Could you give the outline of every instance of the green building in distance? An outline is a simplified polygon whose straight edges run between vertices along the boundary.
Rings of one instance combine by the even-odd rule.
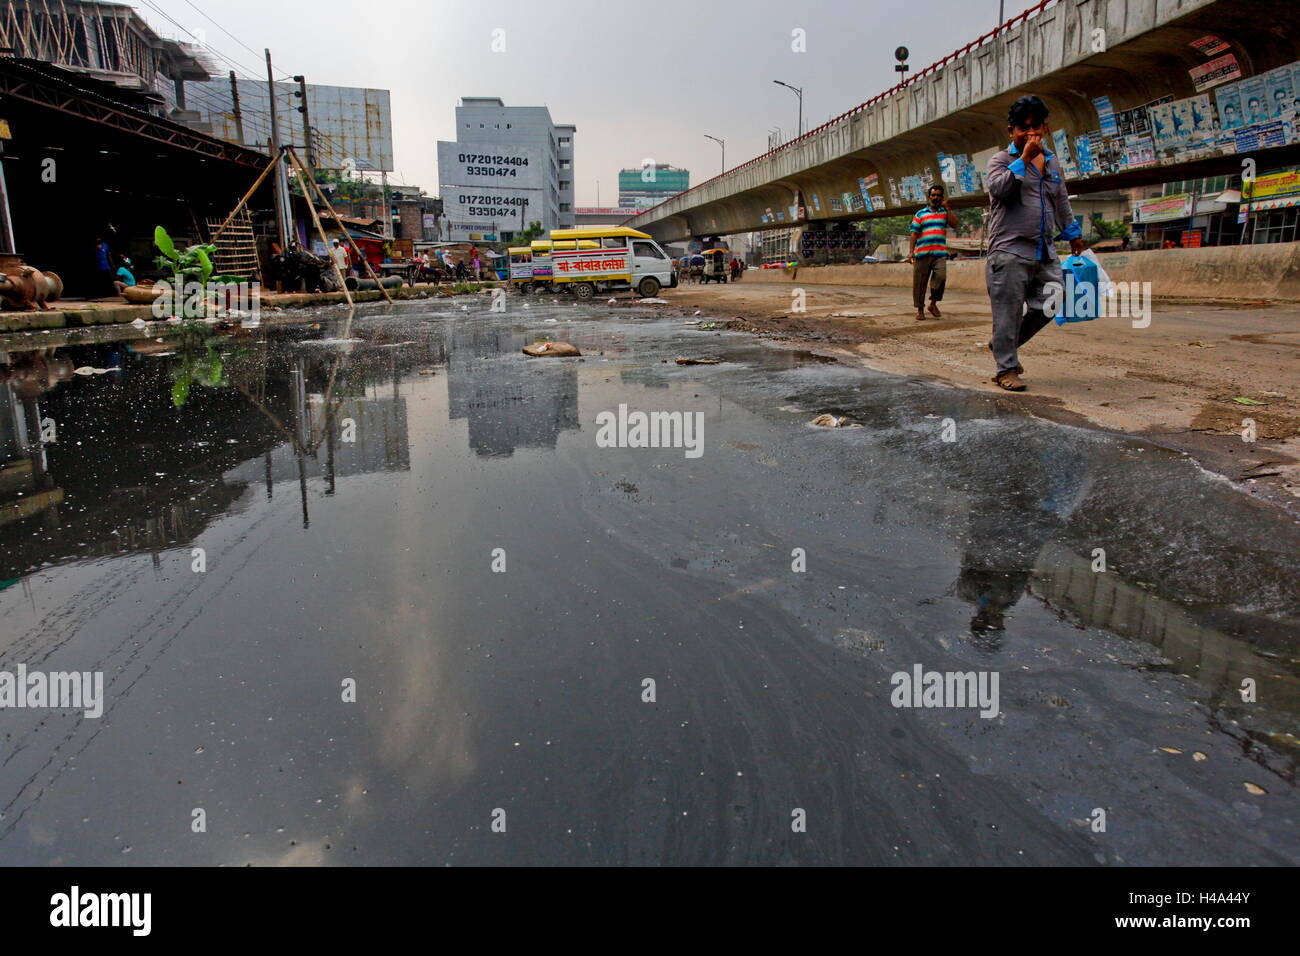
[[[688,189],[690,175],[688,170],[676,168],[666,164],[654,164],[643,167],[620,170],[618,179],[619,191],[618,207],[623,208],[647,208],[658,204]]]

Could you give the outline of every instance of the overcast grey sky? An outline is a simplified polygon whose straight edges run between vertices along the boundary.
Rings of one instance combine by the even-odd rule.
[[[576,124],[577,203],[594,204],[614,205],[619,168],[638,166],[645,157],[691,170],[694,185],[720,172],[720,149],[705,133],[725,139],[728,168],[764,152],[770,127],[793,133],[798,110],[795,95],[771,82],[776,78],[804,88],[804,129],[810,129],[896,83],[893,52],[899,44],[909,47],[915,72],[991,30],[998,18],[998,0],[743,0],[729,2],[605,0],[498,0],[494,3],[415,0],[129,0],[161,35],[188,39],[181,28],[202,34],[212,49],[264,77],[263,47],[271,48],[278,76],[303,73],[311,83],[390,89],[398,179],[437,194],[436,141],[455,138],[454,109],[460,96],[498,96],[508,105],[548,105],[554,122]],[[792,30],[805,30],[807,52],[792,51]],[[1031,5],[1029,0],[1006,0],[1008,18]],[[504,28],[505,52],[491,51],[495,28]]]

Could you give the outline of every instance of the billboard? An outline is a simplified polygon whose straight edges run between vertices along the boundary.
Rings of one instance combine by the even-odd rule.
[[[550,157],[544,156],[540,147],[498,144],[486,145],[468,145],[455,142],[439,141],[437,145],[439,184],[449,186],[540,190],[547,179],[547,164]]]
[[[331,169],[344,169],[350,164],[358,170],[390,171],[394,170],[390,93],[386,89],[306,85],[308,113],[318,165]],[[186,108],[198,111],[203,122],[210,124],[212,135],[230,142],[241,142],[234,112],[231,82],[228,78],[185,82]],[[266,82],[236,79],[243,133],[242,144],[265,150],[270,136],[270,99]],[[282,143],[292,143],[302,150],[304,140],[297,83],[276,83],[275,92],[279,138]]]
[[[1133,203],[1133,222],[1138,223],[1152,223],[1187,218],[1192,215],[1192,196],[1188,194],[1177,194]]]
[[[443,185],[441,189],[450,234],[447,238],[454,241],[480,236],[497,235],[503,232],[516,232],[526,227],[528,220],[541,219],[540,190],[534,190],[452,186]]]

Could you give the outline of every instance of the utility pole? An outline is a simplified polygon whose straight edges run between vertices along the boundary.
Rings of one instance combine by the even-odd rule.
[[[0,138],[0,253],[13,253],[17,252],[13,230],[8,191],[3,164],[4,140]],[[4,134],[8,135],[7,127]]]
[[[386,170],[381,170],[381,178],[383,209],[384,231],[385,237],[391,240],[393,237],[392,220],[392,211],[389,196],[389,190]]]
[[[233,116],[235,124],[238,142],[241,146],[245,145],[243,124],[239,96],[237,80],[235,72],[232,69],[229,73],[229,78],[232,101]]]
[[[302,124],[304,139],[304,148],[308,167],[314,171],[318,165],[316,156],[313,147],[308,107],[306,84],[304,76],[298,74],[292,78],[299,84],[299,89],[294,95],[302,100],[298,110],[302,115]]]
[[[290,212],[286,166],[281,153],[278,131],[276,95],[270,50],[265,48],[270,110],[270,150],[272,160],[280,159],[275,175],[278,233],[282,252],[289,252]]]

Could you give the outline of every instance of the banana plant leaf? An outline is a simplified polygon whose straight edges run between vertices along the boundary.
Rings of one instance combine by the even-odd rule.
[[[173,241],[162,226],[155,227],[154,243],[157,247],[169,260],[178,261],[180,257],[175,248]]]

